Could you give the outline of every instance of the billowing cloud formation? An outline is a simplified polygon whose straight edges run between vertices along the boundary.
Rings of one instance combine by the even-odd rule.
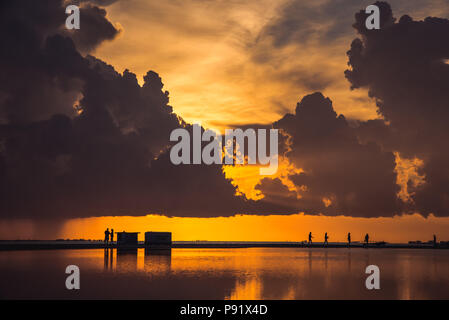
[[[80,10],[80,18],[82,15],[82,27],[78,30],[67,31],[75,43],[78,49],[83,52],[87,52],[91,51],[104,41],[113,39],[118,35],[119,31],[106,17],[106,10],[98,7],[89,3],[81,5]],[[95,33],[91,31],[95,29]]]
[[[380,112],[388,122],[389,127],[381,120],[363,122],[356,128],[351,127],[343,116],[335,112],[331,101],[320,93],[305,96],[297,106],[295,114],[288,114],[272,125],[284,131],[283,153],[301,172],[289,177],[295,189],[286,186],[281,179],[263,179],[256,187],[265,197],[257,202],[236,194],[236,188],[225,176],[221,166],[192,165],[174,166],[169,159],[169,135],[174,128],[184,127],[192,131],[191,126],[175,113],[169,103],[169,95],[157,73],[150,71],[143,78],[143,85],[139,85],[136,75],[127,70],[120,74],[110,65],[91,55],[84,55],[106,40],[114,39],[118,31],[96,4],[108,5],[112,1],[82,1],[82,15],[87,17],[84,33],[66,31],[63,26],[66,17],[62,0],[42,1],[39,6],[26,0],[1,2],[0,35],[5,44],[0,48],[0,213],[3,218],[82,217],[108,215],[140,215],[158,213],[173,216],[209,217],[242,214],[288,214],[300,212],[370,217],[395,215],[403,210],[397,195],[399,191],[394,152],[399,151],[402,157],[410,158],[416,156],[424,161],[425,184],[413,186],[415,205],[424,213],[433,212],[441,215],[448,202],[446,165],[449,155],[443,148],[445,139],[449,134],[443,123],[447,120],[447,66],[444,61],[449,51],[441,40],[448,30],[448,20],[432,18],[418,23],[405,16],[396,24],[388,6],[382,3],[383,29],[376,33],[363,30],[363,13],[357,14],[355,27],[363,36],[363,40],[355,40],[349,53],[351,69],[346,74],[354,88],[367,87],[378,102]],[[310,81],[326,82],[324,77],[316,77]]]
[[[235,197],[235,187],[225,178],[220,166],[173,166],[167,157],[168,137],[173,129],[188,125],[176,115],[168,104],[168,92],[164,91],[161,79],[155,72],[147,72],[143,86],[139,85],[135,75],[126,70],[121,75],[111,66],[91,56],[81,57],[73,40],[59,30],[65,20],[64,9],[59,1],[42,2],[39,12],[26,10],[27,4],[31,9],[31,2],[2,2],[2,36],[5,45],[0,50],[1,83],[0,168],[0,212],[3,217],[78,217],[121,214],[140,215],[153,212],[174,215],[208,216],[233,214],[245,208],[244,197]],[[102,30],[91,29],[90,39],[96,44],[106,37]],[[104,11],[91,8],[92,19],[104,20]],[[37,16],[48,19],[39,20]]]
[[[448,215],[449,209],[449,151],[447,147],[449,139],[448,125],[449,121],[449,66],[446,61],[449,57],[449,45],[446,39],[449,32],[449,20],[429,17],[421,21],[415,21],[406,14],[396,21],[388,4],[381,1],[378,5],[381,9],[381,30],[367,31],[364,25],[366,14],[361,12],[357,14],[354,26],[363,38],[354,40],[348,53],[350,70],[346,71],[346,76],[354,88],[368,88],[370,96],[376,99],[379,111],[388,125],[381,121],[375,121],[363,124],[361,130],[364,140],[378,141],[386,150],[398,151],[402,157],[411,159],[415,157],[425,162],[419,173],[425,177],[425,183],[410,187],[413,192],[412,198],[416,206],[411,208],[423,214]]]
[[[394,155],[390,152],[385,152],[375,143],[360,144],[357,138],[355,129],[350,127],[343,115],[337,115],[333,109],[331,101],[320,93],[305,96],[297,106],[295,114],[288,114],[274,125],[286,131],[292,138],[291,150],[288,156],[298,168],[302,168],[304,172],[292,176],[291,180],[299,187],[303,187],[304,191],[300,192],[310,211],[334,215],[339,214],[368,217],[379,216],[389,216],[398,212],[397,191]]]

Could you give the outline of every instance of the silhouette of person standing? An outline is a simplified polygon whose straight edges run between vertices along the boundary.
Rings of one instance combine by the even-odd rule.
[[[313,237],[311,232],[309,232],[309,237],[308,235],[309,242],[307,243],[312,244],[312,239]]]
[[[369,237],[368,232],[365,236],[365,244],[368,245],[369,241]]]
[[[348,238],[348,246],[352,245],[351,244],[351,233],[348,233],[347,240]]]
[[[324,244],[327,245],[328,245],[328,237],[329,239],[327,232],[325,234],[324,240]]]
[[[114,239],[114,229],[111,229],[110,235],[110,239],[111,245],[113,243]]]
[[[437,239],[435,233],[433,236],[433,244],[435,248],[437,244]]]
[[[104,239],[106,246],[108,243],[110,233],[108,228],[107,228],[104,233],[105,235],[105,239]]]

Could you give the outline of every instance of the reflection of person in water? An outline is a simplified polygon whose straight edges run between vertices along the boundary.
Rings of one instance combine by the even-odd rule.
[[[104,251],[104,269],[108,269],[109,267],[109,253],[107,248],[105,248]]]
[[[104,233],[105,234],[105,238],[104,241],[107,246],[109,238],[110,233],[108,228],[107,228]]]
[[[113,251],[114,249],[110,248],[112,249],[105,248],[104,251],[104,268],[105,270],[110,269],[112,270],[113,266]]]

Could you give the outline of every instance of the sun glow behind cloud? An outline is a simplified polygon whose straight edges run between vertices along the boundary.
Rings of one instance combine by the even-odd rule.
[[[346,64],[347,43],[355,34],[348,35],[348,41],[324,44],[313,38],[304,43],[293,43],[280,47],[273,46],[271,37],[265,34],[264,28],[278,18],[287,1],[236,1],[231,3],[219,1],[199,2],[190,0],[180,3],[171,1],[162,2],[131,0],[124,5],[120,1],[108,8],[108,15],[112,21],[119,21],[123,27],[123,35],[114,41],[105,43],[94,53],[100,58],[113,64],[119,72],[127,68],[141,77],[150,69],[159,72],[170,94],[173,109],[189,122],[199,120],[207,126],[223,128],[232,124],[253,123],[269,123],[278,119],[287,112],[293,110],[298,99],[305,94],[318,90],[333,98],[337,111],[349,117],[366,120],[378,117],[374,103],[368,99],[366,93],[350,91],[343,74]]]
[[[238,194],[244,194],[249,199],[258,200],[264,198],[260,191],[255,188],[260,181],[267,176],[261,176],[259,170],[261,166],[253,165],[235,165],[233,166],[227,165],[223,167],[227,178],[232,179],[232,183],[237,187]],[[294,174],[298,174],[302,172],[302,170],[295,167],[287,158],[280,156],[279,158],[278,169],[276,174],[268,176],[269,180],[279,178],[283,184],[291,191],[297,192],[298,196],[300,191],[287,176]]]

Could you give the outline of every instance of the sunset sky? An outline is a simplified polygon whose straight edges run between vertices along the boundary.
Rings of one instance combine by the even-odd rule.
[[[447,41],[448,19],[437,26],[418,25],[401,18],[405,13],[417,21],[430,17],[449,18],[449,6],[445,0],[389,0],[396,22],[385,21],[385,39],[398,42],[397,46],[367,33],[364,43],[368,53],[361,54],[350,44],[364,32],[351,26],[357,22],[354,15],[373,2],[356,0],[163,0],[92,1],[86,0],[80,4],[91,19],[84,24],[81,10],[81,29],[68,32],[61,27],[65,18],[64,12],[52,22],[36,26],[36,38],[45,43],[52,33],[71,38],[81,56],[76,58],[69,43],[57,40],[36,47],[36,55],[52,58],[14,60],[8,51],[2,52],[2,65],[8,65],[6,76],[0,80],[0,174],[5,173],[5,185],[0,186],[0,200],[8,204],[0,208],[0,239],[101,238],[106,227],[119,231],[163,231],[172,231],[174,240],[303,241],[312,230],[316,241],[322,241],[324,232],[330,233],[330,241],[345,241],[349,231],[357,242],[368,231],[373,240],[396,242],[431,239],[434,233],[441,240],[449,240],[449,203],[447,151],[442,152],[449,130],[442,124],[447,118],[447,83],[436,90],[434,84],[447,79],[449,72],[444,59],[449,59],[448,44],[439,50],[438,29],[433,43],[426,34],[431,28],[441,28],[442,40]],[[172,171],[163,161],[169,131],[178,125],[175,114],[190,124],[199,123],[204,127],[222,131],[226,128],[273,126],[287,131],[292,138],[291,152],[281,155],[278,173],[264,181],[255,166],[226,167],[193,172]],[[118,130],[111,129],[94,106],[103,102]],[[402,63],[417,73],[394,76],[393,68]],[[56,130],[59,139],[17,137],[44,133]],[[45,122],[56,114],[63,114],[70,120],[49,124]],[[420,64],[421,60],[440,63],[430,73]],[[173,113],[166,113],[166,97],[160,91],[168,90]],[[158,110],[148,115],[133,105],[147,105]],[[22,35],[29,30],[24,27],[19,41],[8,37],[6,47],[28,38]],[[253,201],[247,206],[231,196],[235,193]],[[140,177],[138,169],[154,159],[155,163]],[[112,139],[123,152],[116,158],[113,147],[107,145]],[[90,134],[97,139],[87,148],[82,143]],[[166,191],[174,189],[181,194],[171,199]],[[151,70],[158,74],[164,86],[158,89],[159,79],[147,72]],[[110,197],[117,206],[112,210],[105,204]],[[222,185],[221,169],[231,184]],[[80,114],[73,114],[73,106],[84,108]],[[425,111],[413,111],[418,106],[426,102]],[[31,202],[27,192],[38,189]],[[105,9],[105,16],[95,8],[96,4]],[[52,50],[70,60],[59,60]],[[107,79],[96,90],[97,79]],[[124,168],[120,174],[110,175],[117,168]],[[154,185],[145,189],[147,177]],[[65,3],[54,0],[56,9]],[[75,129],[75,133],[65,131],[65,126]],[[88,156],[98,151],[91,163]],[[47,196],[55,201],[47,206]],[[72,199],[88,199],[84,204]],[[383,102],[380,111],[375,100]],[[257,208],[267,209],[258,215]],[[5,23],[22,23],[3,19]],[[411,26],[404,31],[401,24]]]
[[[367,90],[350,91],[350,85],[343,74],[347,67],[347,51],[351,42],[358,34],[351,26],[354,22],[354,14],[373,2],[356,0],[338,1],[235,0],[229,1],[205,0],[167,1],[127,0],[119,1],[107,7],[108,18],[123,32],[115,39],[104,43],[94,52],[95,56],[114,66],[118,72],[128,69],[137,75],[140,82],[149,69],[158,72],[170,94],[170,103],[178,114],[191,123],[200,123],[209,128],[226,128],[230,126],[257,123],[269,124],[279,119],[287,112],[292,112],[302,96],[318,91],[331,98],[337,113],[344,114],[346,118],[364,120],[378,118],[375,104],[367,95]],[[417,1],[394,0],[389,2],[396,17],[407,14],[418,20],[428,16],[449,17],[449,9],[445,0]]]

